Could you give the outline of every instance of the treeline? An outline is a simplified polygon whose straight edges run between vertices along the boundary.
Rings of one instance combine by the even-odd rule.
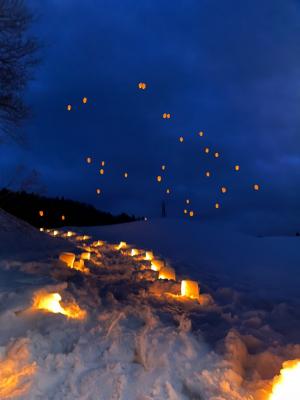
[[[24,191],[13,191],[3,188],[0,192],[0,208],[17,217],[26,221],[35,227],[54,228],[58,228],[62,226],[90,226],[116,224],[120,223],[131,222],[139,219],[134,216],[130,216],[124,213],[115,216],[110,213],[99,211],[94,206],[76,201],[70,200],[63,198],[52,198],[38,195],[34,193],[28,193]]]

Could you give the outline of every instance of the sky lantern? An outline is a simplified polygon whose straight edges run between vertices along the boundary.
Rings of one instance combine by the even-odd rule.
[[[163,171],[167,168],[166,167],[165,165],[162,165],[161,168]]]
[[[184,138],[185,137],[181,136],[180,135],[179,140],[182,144],[184,140]]]
[[[210,150],[207,146],[204,150],[205,153],[208,154]]]
[[[204,132],[202,131],[201,131],[197,134],[201,137],[205,136],[204,135]]]
[[[220,204],[218,203],[219,202],[215,203],[215,208],[218,209],[220,208]]]
[[[87,157],[86,158],[86,162],[89,164],[93,163],[92,162],[92,158],[89,156]]]
[[[70,111],[72,110],[72,105],[70,104],[67,105],[67,110]]]
[[[157,182],[159,182],[159,184],[162,180],[162,176],[158,175],[156,178]]]
[[[103,168],[102,167],[99,171],[100,175],[104,175],[104,171],[105,172]]]
[[[210,177],[211,176],[211,172],[210,171],[206,171],[205,175],[206,177]]]
[[[199,289],[198,282],[189,280],[183,280],[181,283],[181,296],[188,297],[192,299],[198,299],[199,297]]]
[[[254,184],[253,187],[255,191],[259,191],[260,190],[260,186],[258,184]]]
[[[170,189],[168,187],[166,190],[166,194],[170,194]]]
[[[65,215],[62,215],[61,218],[62,221],[65,221],[66,218]]]
[[[267,400],[296,400],[300,399],[300,360],[294,360],[292,361],[288,361],[284,363],[279,376],[275,377],[273,384],[272,392]]]
[[[164,118],[162,119],[170,119],[171,118],[171,114],[169,113],[163,113],[162,117]]]
[[[188,212],[187,208],[186,210],[185,208],[183,212],[185,213],[183,214],[185,214],[189,213]]]
[[[235,165],[234,169],[236,170],[234,171],[240,171],[240,166],[239,165]]]
[[[99,188],[96,189],[96,194],[99,195],[101,194],[101,189]]]
[[[166,266],[165,266],[159,270],[159,274],[158,279],[175,280],[176,280],[176,275],[175,271],[172,267]]]
[[[44,216],[44,211],[42,210],[39,211],[39,216],[42,217]]]
[[[191,210],[189,213],[190,218],[191,217],[194,217],[194,211]]]
[[[190,199],[186,199],[186,204],[190,204]]]
[[[124,178],[128,179],[126,178],[128,178],[128,173],[126,171],[124,174]]]
[[[227,188],[224,186],[221,187],[221,191],[224,195],[227,191]]]
[[[220,153],[219,152],[215,152],[214,155],[215,158],[219,158],[220,157]]]
[[[105,165],[105,161],[101,161],[101,166],[104,167]]]
[[[83,97],[82,102],[84,104],[86,104],[88,100],[87,97]]]
[[[142,90],[146,90],[147,86],[148,85],[144,82],[139,82],[138,84],[138,88]]]

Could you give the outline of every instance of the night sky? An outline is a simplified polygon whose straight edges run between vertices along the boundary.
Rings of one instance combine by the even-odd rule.
[[[159,217],[161,199],[166,198],[168,216],[183,216],[184,200],[190,198],[197,218],[204,220],[222,218],[268,227],[300,229],[300,151],[300,2],[295,0],[106,0],[31,0],[30,4],[38,17],[32,31],[44,45],[40,53],[42,61],[26,93],[33,115],[22,128],[27,142],[24,147],[11,143],[1,145],[1,184],[18,171],[20,175],[32,169],[38,170],[40,191],[46,187],[48,195],[63,196],[91,203],[104,210]],[[105,175],[101,177],[99,171],[101,159],[106,161]],[[137,85],[140,81],[148,83],[147,91],[138,90]],[[223,195],[219,192],[222,185],[228,186],[228,193]],[[85,156],[93,157],[93,165],[85,164]],[[164,112],[172,113],[169,121],[161,118]],[[254,182],[262,186],[258,193],[252,189]],[[163,183],[157,184],[155,177],[163,174]],[[219,151],[222,157],[214,159],[212,151]],[[208,156],[203,152],[206,145],[212,150]],[[95,190],[100,187],[103,194],[97,198]],[[234,172],[234,164],[240,164],[240,172]],[[211,179],[205,177],[205,170],[211,170]],[[222,205],[218,211],[213,208],[216,201]],[[68,103],[74,107],[70,113],[65,109]],[[81,98],[88,97],[88,104],[82,105]],[[163,194],[168,186],[171,190],[171,196]],[[164,174],[160,169],[162,164],[168,166]],[[197,135],[201,129],[206,133],[202,138]],[[126,181],[122,175],[126,171],[130,174]],[[182,135],[186,141],[180,143],[178,138]]]

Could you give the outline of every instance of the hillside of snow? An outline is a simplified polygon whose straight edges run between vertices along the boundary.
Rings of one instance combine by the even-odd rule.
[[[300,337],[299,278],[297,271],[300,259],[298,238],[264,238],[252,237],[235,231],[228,226],[212,226],[201,223],[166,220],[140,222],[115,226],[73,229],[77,234],[69,235],[65,232],[42,233],[2,212],[0,235],[0,399],[107,400],[111,399],[136,400],[269,400],[273,379],[279,372],[284,361],[300,358]],[[144,250],[151,250],[167,264],[176,270],[176,281],[158,280],[158,273],[151,268],[151,261],[146,260]],[[180,294],[180,279],[198,280],[200,287],[200,299],[183,298]],[[76,253],[76,261],[71,269],[57,258],[63,251]],[[119,249],[117,243],[125,240],[129,245]],[[140,251],[132,257],[132,245]]]

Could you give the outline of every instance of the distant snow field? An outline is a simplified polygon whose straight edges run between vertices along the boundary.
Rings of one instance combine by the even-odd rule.
[[[200,222],[187,222],[171,220],[158,220],[104,227],[84,228],[70,228],[73,234],[63,231],[40,232],[0,210],[0,399],[45,400],[77,400],[151,400],[167,399],[174,400],[281,400],[281,396],[271,398],[273,379],[280,371],[284,361],[300,359],[300,347],[299,238],[285,237],[259,238],[237,232],[229,226],[207,225]],[[199,299],[181,297],[181,279],[197,280],[200,287]],[[177,281],[158,279],[161,266],[175,268]],[[292,396],[284,400],[295,400],[300,398],[299,386]],[[151,252],[158,261],[156,267]]]

